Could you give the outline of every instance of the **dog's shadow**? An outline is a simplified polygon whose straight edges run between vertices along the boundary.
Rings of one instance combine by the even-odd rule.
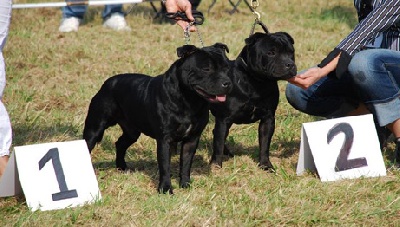
[[[148,176],[151,180],[154,185],[158,185],[159,179],[157,158],[156,151],[156,147],[153,151],[146,148],[146,150],[142,150],[135,148],[131,147],[127,149],[127,152],[125,157],[127,165],[127,170],[123,171],[120,169],[121,173],[129,172],[133,173],[140,172]],[[115,147],[114,142],[108,137],[104,137],[102,141],[99,145],[108,153],[114,155],[113,160],[108,160],[93,162],[93,167],[98,170],[116,169],[115,158]],[[191,175],[208,175],[211,170],[208,160],[203,159],[203,155],[196,152],[196,155],[194,156],[191,171]],[[171,180],[179,181],[179,160],[180,144],[178,144],[177,153],[171,154]],[[205,149],[205,144],[201,141],[197,150],[201,149]],[[145,158],[129,158],[130,156],[134,156],[138,153],[142,153],[139,155]]]
[[[149,177],[154,185],[157,185],[159,180],[157,159],[156,156],[156,151],[142,151],[132,147],[127,150],[126,160],[128,167],[127,171],[135,173],[136,172],[141,172]],[[206,176],[210,174],[212,168],[209,162],[213,151],[212,148],[212,138],[202,138],[197,149],[196,155],[194,157],[191,170],[191,175],[202,175]],[[289,158],[297,153],[299,142],[295,141],[283,141],[278,144],[273,144],[271,148],[272,151],[269,157],[285,158]],[[258,163],[259,151],[258,145],[248,146],[244,146],[240,142],[227,141],[227,144],[231,152],[236,156],[248,156],[253,160],[255,165]],[[177,145],[177,153],[171,155],[171,179],[179,181],[179,162],[180,144]],[[94,162],[93,167],[98,170],[105,169],[116,169],[115,158],[112,160]],[[110,138],[104,137],[100,145],[105,150],[109,150],[115,154],[114,142],[109,139]],[[129,154],[132,154],[136,152],[150,152],[153,154],[145,154],[149,158],[139,159],[129,159]],[[280,152],[273,152],[277,146],[284,147]],[[197,152],[204,149],[207,155],[204,158],[204,154]],[[293,168],[295,168],[295,164],[293,164]]]
[[[127,151],[126,160],[128,168],[127,171],[132,172],[140,172],[150,177],[153,183],[157,185],[159,180],[157,159],[155,150],[153,151],[149,150],[145,151],[130,147]],[[202,138],[197,149],[196,155],[194,157],[191,170],[191,175],[209,175],[211,172],[211,166],[209,162],[213,151],[212,148],[212,138]],[[292,157],[294,155],[298,152],[299,141],[280,141],[271,145],[271,152],[270,157],[275,157],[280,159]],[[236,156],[249,156],[254,161],[255,165],[258,163],[259,155],[259,149],[258,144],[250,146],[245,146],[239,142],[227,141],[227,145],[232,153]],[[172,180],[178,180],[179,172],[179,161],[180,145],[178,142],[177,152],[171,155],[171,176]],[[116,169],[115,157],[111,160],[94,162],[92,166],[96,169]],[[108,150],[115,156],[115,150],[114,141],[111,141],[109,137],[105,137],[100,144],[103,150]],[[134,154],[138,152],[146,152],[145,157],[147,158],[129,159],[130,154]],[[207,154],[205,158],[203,153],[199,153],[199,150],[205,150],[206,154]],[[278,146],[280,147],[279,152],[274,152]],[[293,164],[293,168],[295,168],[295,164]],[[225,162],[228,158],[226,156]]]
[[[280,141],[276,142],[272,142],[270,149],[270,158],[274,158],[283,159],[289,158],[297,154],[299,149],[300,141]],[[241,143],[227,140],[226,143],[228,148],[233,155],[237,157],[244,156],[249,156],[253,161],[256,166],[259,161],[259,157],[260,151],[258,143],[249,146],[245,146]],[[210,149],[209,148],[208,154],[210,158],[214,150]],[[296,162],[291,166],[296,169]],[[212,148],[212,140],[209,147]],[[226,157],[224,160],[226,161],[230,157]],[[272,160],[270,161],[274,164]]]

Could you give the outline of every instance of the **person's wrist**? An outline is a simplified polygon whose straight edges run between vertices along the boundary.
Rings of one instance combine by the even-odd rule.
[[[324,68],[319,68],[318,74],[318,78],[321,78],[327,76],[330,72],[334,70],[333,68],[329,67],[322,67]]]

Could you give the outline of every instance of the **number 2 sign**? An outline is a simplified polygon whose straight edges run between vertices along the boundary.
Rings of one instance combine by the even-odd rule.
[[[373,120],[372,114],[367,115],[339,118],[308,123],[303,124],[301,135],[301,141],[299,159],[297,167],[297,174],[300,175],[307,169],[313,171],[317,171],[321,181],[333,181],[343,179],[351,179],[361,177],[374,177],[386,175],[386,170],[380,148],[379,142]]]
[[[9,165],[16,165],[17,173],[22,189],[25,195],[28,207],[33,211],[38,209],[45,210],[59,209],[81,205],[101,199],[97,180],[91,163],[91,159],[85,142],[82,140],[77,141],[49,143],[16,147],[11,155],[10,161],[6,168],[13,168]],[[2,187],[7,186],[7,180],[1,179],[0,192]],[[4,176],[8,180],[10,177],[6,169]]]

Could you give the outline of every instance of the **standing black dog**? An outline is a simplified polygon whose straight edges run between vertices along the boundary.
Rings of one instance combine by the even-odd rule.
[[[179,59],[163,74],[156,77],[152,77],[141,74],[122,74],[114,76],[105,81],[101,88],[91,101],[85,123],[83,137],[86,141],[90,152],[94,148],[95,144],[101,141],[104,132],[108,127],[118,124],[121,128],[123,133],[116,143],[116,167],[125,171],[127,166],[124,158],[127,148],[135,142],[142,133],[157,140],[157,158],[160,177],[158,188],[159,192],[168,192],[173,193],[171,185],[170,172],[170,147],[178,142],[182,145],[180,161],[180,187],[188,187],[190,183],[190,170],[193,158],[202,132],[209,120],[209,103],[216,102],[225,102],[226,94],[231,90],[232,84],[227,74],[229,70],[229,60],[226,56],[227,45],[217,43],[215,45],[199,49],[191,45],[186,45],[177,49]]]
[[[296,69],[294,53],[294,40],[290,35],[284,32],[278,32],[276,33],[256,33],[245,40],[245,45],[236,60],[231,62],[231,67],[229,75],[233,83],[233,89],[225,103],[215,104],[211,104],[211,111],[215,118],[215,126],[213,132],[214,136],[213,141],[213,151],[211,163],[222,166],[223,154],[233,156],[227,147],[225,143],[229,130],[233,123],[240,124],[244,124],[253,123],[260,120],[258,129],[259,139],[259,150],[260,148],[259,163],[260,167],[266,170],[274,168],[269,159],[269,149],[271,141],[275,128],[275,112],[277,108],[279,100],[278,80],[283,80],[288,79],[296,75]]]

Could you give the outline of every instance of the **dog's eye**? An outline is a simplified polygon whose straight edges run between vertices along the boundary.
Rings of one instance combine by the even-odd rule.
[[[275,51],[268,51],[267,54],[269,57],[274,57],[275,55]]]
[[[202,71],[206,72],[210,72],[212,70],[209,68],[202,68]]]

